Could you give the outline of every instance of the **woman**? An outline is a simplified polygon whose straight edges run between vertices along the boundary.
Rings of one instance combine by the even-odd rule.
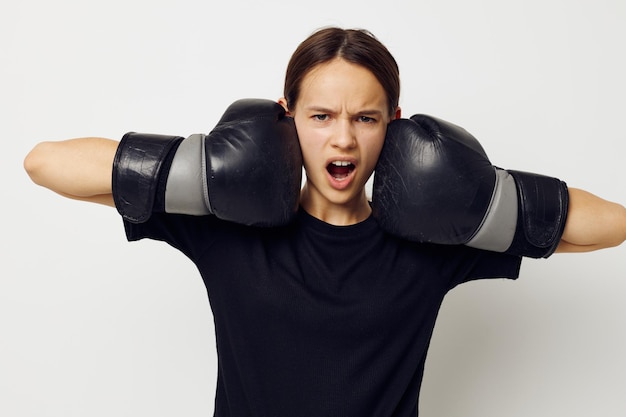
[[[383,232],[374,218],[364,185],[373,172],[382,149],[388,124],[400,116],[398,67],[386,48],[367,32],[329,28],[314,33],[297,48],[287,68],[284,96],[278,101],[295,121],[306,173],[297,219],[285,227],[269,228],[246,227],[211,217],[154,213],[146,223],[125,223],[128,240],[151,238],[165,241],[185,253],[197,266],[206,285],[215,322],[219,367],[215,412],[217,416],[415,416],[425,359],[437,312],[446,293],[456,285],[474,279],[496,277],[517,278],[521,257],[453,245],[445,246],[412,243]],[[33,181],[68,197],[112,205],[111,171],[118,142],[98,137],[38,145],[26,158],[25,167]],[[582,191],[570,189],[567,221],[557,252],[587,251],[621,244],[626,236],[626,209]]]

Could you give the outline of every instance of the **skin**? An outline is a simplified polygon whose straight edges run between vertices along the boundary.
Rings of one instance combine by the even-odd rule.
[[[387,125],[393,118],[400,117],[400,108],[393,115],[389,114],[385,93],[382,86],[369,70],[338,58],[312,69],[303,79],[300,96],[294,109],[288,109],[284,98],[278,100],[295,120],[308,179],[301,193],[301,205],[310,214],[330,224],[339,225],[353,224],[365,220],[372,212],[365,193],[365,184],[373,172],[384,142]],[[345,161],[353,165],[354,169],[345,177],[335,178],[326,168],[333,161]]]
[[[306,211],[323,221],[336,225],[349,225],[365,220],[371,213],[364,186],[374,169],[383,144],[387,125],[392,119],[400,117],[400,108],[395,109],[395,114],[389,114],[385,93],[381,85],[370,72],[362,67],[337,59],[313,68],[304,78],[299,99],[294,108],[288,109],[284,98],[279,101],[294,118],[301,144],[307,179],[301,194],[301,204]],[[84,138],[55,142],[41,142],[25,158],[24,167],[34,182],[69,198],[114,206],[111,187],[112,165],[118,142],[102,138]],[[586,191],[569,188],[570,203],[565,230],[557,252],[585,252],[619,245],[626,240],[626,210],[622,205],[602,199]],[[335,178],[329,173],[328,164],[334,161],[348,161],[354,168],[346,175],[346,170]]]
[[[26,157],[24,161],[24,167],[33,182],[49,189],[63,196],[73,199],[98,203],[114,207],[111,182],[113,161],[119,142],[109,139],[94,137],[60,141],[47,141],[37,144]]]
[[[568,215],[563,235],[556,252],[567,253],[587,252],[617,246],[626,241],[626,208],[619,204],[602,199],[584,190],[569,188],[569,202]]]

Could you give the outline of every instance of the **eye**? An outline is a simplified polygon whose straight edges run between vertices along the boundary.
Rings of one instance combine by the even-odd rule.
[[[365,123],[375,123],[376,121],[377,120],[373,118],[368,116],[359,116],[358,119],[358,121]]]
[[[316,114],[312,116],[313,119],[317,121],[327,121],[329,117],[328,114]]]

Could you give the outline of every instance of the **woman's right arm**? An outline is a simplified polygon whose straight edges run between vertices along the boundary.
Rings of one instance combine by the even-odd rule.
[[[113,161],[118,145],[117,141],[101,138],[82,138],[55,142],[42,142],[38,144],[29,152],[24,161],[24,167],[33,182],[68,198],[114,206],[111,183]]]

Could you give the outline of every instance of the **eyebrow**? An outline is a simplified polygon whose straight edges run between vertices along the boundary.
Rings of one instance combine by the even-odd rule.
[[[378,116],[380,116],[384,113],[382,111],[374,109],[364,109],[354,113],[354,115]],[[327,114],[327,113],[332,114],[336,112],[331,109],[326,108],[319,106],[313,106],[305,108],[306,111]]]

